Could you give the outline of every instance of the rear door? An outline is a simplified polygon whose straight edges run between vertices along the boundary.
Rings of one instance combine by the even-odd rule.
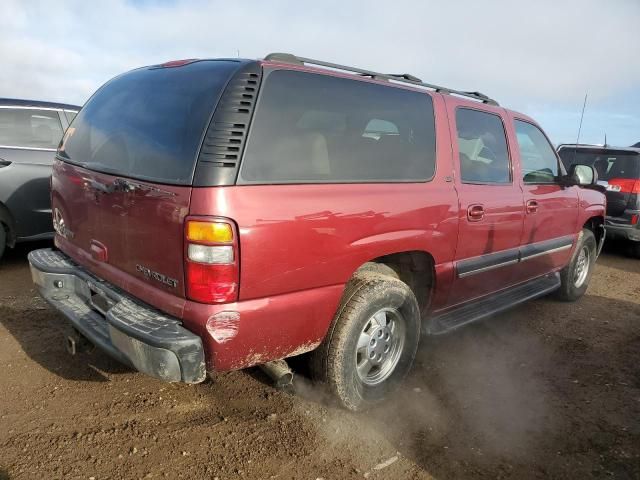
[[[67,131],[56,162],[53,189],[53,205],[60,247],[102,277],[127,290],[141,282],[179,297],[184,297],[184,219],[189,211],[192,179],[203,136],[219,98],[228,80],[241,63],[233,61],[199,61],[142,68],[117,77],[101,88],[82,109]],[[153,305],[156,294],[147,288],[146,293],[135,290],[138,295]]]
[[[525,280],[539,276],[561,268],[568,263],[576,236],[579,207],[578,186],[567,187],[560,184],[559,179],[564,172],[558,157],[543,131],[529,120],[514,118],[513,125],[517,146],[517,154],[521,169],[520,181],[524,192],[525,218],[521,244],[521,265],[518,271],[518,280]]]
[[[447,98],[449,119],[453,120],[452,136],[458,140],[453,143],[454,162],[457,166],[456,183],[459,199],[459,233],[455,258],[456,274],[449,300],[451,305],[482,296],[510,286],[513,282],[518,256],[523,223],[523,196],[518,182],[514,180],[518,173],[512,166],[501,109],[483,105],[471,108],[466,104],[452,98]]]

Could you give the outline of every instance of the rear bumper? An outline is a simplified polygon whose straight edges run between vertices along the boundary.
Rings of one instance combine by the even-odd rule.
[[[610,238],[619,238],[632,241],[640,241],[640,223],[633,225],[630,222],[626,224],[621,221],[621,219],[608,217],[606,219],[606,226],[607,236]]]
[[[206,379],[205,356],[201,338],[183,327],[180,321],[140,302],[119,289],[97,278],[59,251],[40,249],[31,252],[28,257],[33,280],[45,300],[53,307],[64,315],[79,332],[94,344],[119,361],[151,376],[170,382],[198,383]]]

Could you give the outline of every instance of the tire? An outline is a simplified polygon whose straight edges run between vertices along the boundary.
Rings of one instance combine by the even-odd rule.
[[[558,292],[558,296],[561,300],[574,302],[583,296],[586,291],[594,269],[597,251],[597,246],[594,234],[589,229],[583,229],[579,235],[576,248],[568,265],[560,272],[561,278],[561,286]]]
[[[375,273],[395,278],[399,278],[398,273],[394,269],[389,266],[385,264],[372,262],[367,262],[360,268],[356,274],[357,275],[368,273]]]
[[[373,272],[364,271],[357,274],[348,284],[336,316],[321,346],[312,353],[311,363],[314,379],[325,384],[330,392],[344,408],[354,411],[360,411],[381,401],[398,386],[412,366],[420,339],[420,312],[416,298],[411,290],[405,283],[394,277]]]
[[[2,223],[0,223],[0,258],[1,260],[6,247],[7,235],[7,231]]]

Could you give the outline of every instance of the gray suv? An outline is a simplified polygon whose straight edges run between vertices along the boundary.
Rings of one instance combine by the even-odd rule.
[[[9,99],[0,98],[0,258],[4,252],[6,246],[12,247],[18,242],[51,238],[53,234],[50,201],[50,188],[49,181],[56,149],[64,131],[80,109],[79,106],[47,102]]]

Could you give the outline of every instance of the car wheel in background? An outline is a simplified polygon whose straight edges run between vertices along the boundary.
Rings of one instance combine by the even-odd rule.
[[[558,295],[560,299],[567,301],[574,301],[583,296],[587,289],[595,264],[597,253],[597,246],[594,233],[587,229],[583,229],[579,234],[576,248],[568,265],[560,272],[561,276],[561,286]]]
[[[0,225],[0,260],[2,257],[6,247],[7,235],[7,231],[5,227],[1,222]]]

